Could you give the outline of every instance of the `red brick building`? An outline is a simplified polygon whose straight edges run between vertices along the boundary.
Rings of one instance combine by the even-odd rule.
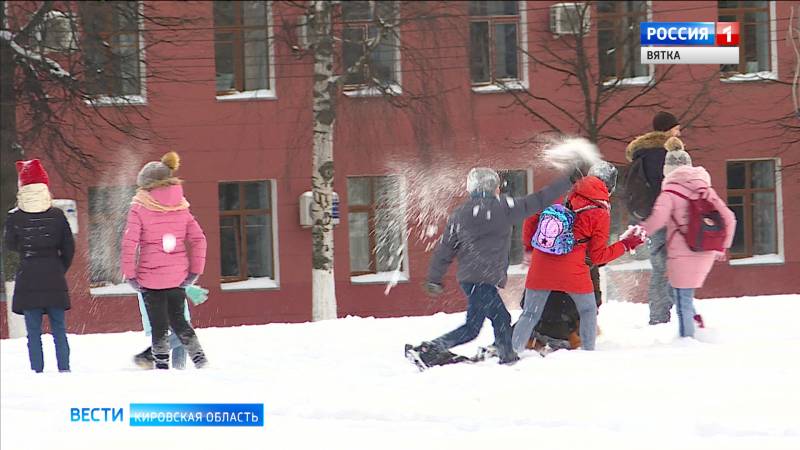
[[[125,98],[125,107],[148,116],[152,144],[115,137],[116,146],[102,147],[90,140],[86,147],[106,163],[77,190],[53,183],[54,197],[78,200],[78,251],[70,276],[73,306],[67,318],[72,333],[136,330],[141,326],[136,298],[118,285],[117,242],[134,178],[142,164],[174,149],[181,154],[186,196],[208,239],[208,260],[200,284],[210,289],[210,301],[191,310],[197,327],[308,321],[311,317],[311,235],[300,223],[300,198],[310,187],[312,141],[312,59],[291,49],[304,44],[296,7],[281,2],[143,2],[86,3],[82,8],[111,8],[92,15],[95,29],[111,31],[117,66],[105,71],[120,78],[97,89],[106,104]],[[380,202],[421,186],[442,187],[445,179],[462,186],[468,167],[479,164],[504,169],[512,192],[522,194],[545,185],[553,174],[535,164],[534,146],[522,143],[555,127],[576,134],[588,134],[570,116],[585,124],[584,93],[574,77],[565,83],[564,61],[576,61],[575,36],[555,29],[553,2],[516,1],[508,2],[346,2],[334,26],[348,42],[375,36],[375,15],[399,13],[400,25],[369,57],[366,71],[349,75],[339,98],[334,137],[335,179],[341,222],[335,229],[335,274],[339,316],[398,316],[462,310],[465,306],[451,270],[445,299],[431,302],[420,289],[428,268],[426,229],[405,221],[404,214],[434,194],[442,197],[437,214],[447,210],[449,197],[440,192],[408,197],[408,205]],[[602,83],[598,122],[607,120],[597,139],[606,159],[624,165],[625,140],[650,130],[651,116],[659,109],[671,110],[685,122],[684,137],[696,165],[704,165],[740,220],[732,261],[716,265],[699,298],[800,292],[800,238],[789,231],[800,226],[800,143],[789,144],[776,118],[793,112],[790,91],[796,58],[786,38],[792,2],[653,1],[592,3],[582,43],[589,72]],[[716,21],[741,22],[740,65],[648,66],[639,64],[639,21]],[[129,30],[113,18],[118,8],[155,8],[163,15],[193,15],[204,19],[174,32],[181,45],[146,46],[150,22]],[[618,284],[642,263],[624,262],[606,278],[613,296],[641,298],[646,285]],[[336,57],[351,63],[363,54],[359,44],[346,44]],[[388,97],[364,85],[370,76],[395,92]],[[623,207],[615,207],[615,227],[625,222]],[[399,283],[386,294],[387,283],[394,276]],[[519,262],[518,249],[513,249],[511,264]]]

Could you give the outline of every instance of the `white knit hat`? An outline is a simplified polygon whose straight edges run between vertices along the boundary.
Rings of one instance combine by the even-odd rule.
[[[500,184],[500,178],[496,171],[490,168],[484,167],[477,167],[470,170],[467,177],[467,191],[471,193],[478,192],[485,192],[494,193],[494,192]]]
[[[692,166],[692,160],[689,154],[685,151],[683,142],[676,137],[671,137],[665,142],[664,146],[667,150],[663,172],[664,176],[668,175],[671,172],[681,166]]]

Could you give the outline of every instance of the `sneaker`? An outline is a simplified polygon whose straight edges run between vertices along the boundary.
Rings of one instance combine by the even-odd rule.
[[[699,314],[695,314],[693,317],[694,320],[698,328],[705,328],[703,319],[701,315]]]
[[[143,369],[153,369],[154,365],[154,359],[150,350],[150,347],[148,349],[138,354],[133,357],[133,361],[135,365]]]

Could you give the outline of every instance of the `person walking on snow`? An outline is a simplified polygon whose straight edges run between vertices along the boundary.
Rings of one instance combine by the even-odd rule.
[[[539,322],[551,291],[563,291],[573,299],[580,317],[579,332],[581,340],[581,347],[585,350],[594,350],[597,327],[597,304],[589,268],[585,261],[586,255],[594,264],[603,265],[619,257],[627,250],[633,250],[644,242],[643,238],[634,233],[607,247],[610,230],[610,190],[614,190],[610,175],[605,181],[597,176],[587,176],[576,183],[572,191],[567,197],[566,207],[576,213],[573,225],[574,246],[570,252],[565,254],[551,254],[534,247],[526,280],[525,302],[523,312],[514,328],[512,343],[515,351],[520,352],[525,349],[533,330]],[[614,173],[593,168],[590,173]],[[599,165],[609,165],[605,161]]]
[[[57,365],[59,372],[70,372],[70,349],[67,338],[65,311],[71,308],[67,282],[65,276],[72,263],[75,248],[72,232],[65,216],[61,209],[52,206],[48,175],[38,158],[27,161],[17,161],[18,182],[17,207],[8,213],[5,225],[4,236],[6,248],[20,254],[20,263],[16,273],[12,307],[14,313],[24,315],[28,341],[27,345],[31,369],[38,374],[44,371],[44,363],[41,336],[43,314],[48,316],[55,346]]]
[[[649,216],[656,199],[660,192],[663,178],[664,161],[667,151],[664,145],[670,137],[677,137],[681,135],[681,127],[676,117],[670,113],[662,111],[656,114],[653,119],[653,131],[636,138],[627,146],[626,157],[630,164],[627,175],[623,198],[624,203],[636,223]],[[648,290],[649,324],[667,323],[670,319],[670,312],[674,299],[666,278],[666,265],[667,251],[665,230],[653,230],[649,235],[650,262],[652,267]]]
[[[487,316],[492,323],[500,364],[513,363],[519,359],[511,347],[511,317],[497,290],[506,285],[512,225],[520,223],[527,217],[541,210],[566,192],[574,181],[584,174],[577,168],[570,178],[565,177],[537,192],[525,197],[508,197],[499,193],[500,178],[493,169],[482,167],[472,168],[467,177],[467,190],[471,197],[451,214],[442,237],[435,250],[431,263],[425,288],[430,295],[437,296],[443,292],[442,280],[454,258],[458,261],[457,279],[468,300],[466,323],[458,328],[432,341],[427,341],[416,347],[406,349],[418,353],[422,364],[428,366],[437,365],[441,355],[446,354],[448,349],[473,340],[477,337]]]
[[[175,332],[197,368],[207,366],[207,359],[193,328],[184,315],[186,299],[185,287],[193,284],[204,270],[207,244],[205,236],[198,223],[189,210],[189,204],[184,197],[181,181],[173,176],[179,165],[179,158],[176,152],[169,152],[159,161],[148,162],[137,175],[138,189],[133,199],[122,241],[121,264],[124,277],[133,288],[142,294],[152,331],[152,351],[157,369],[169,369],[169,352],[168,331],[170,327]]]
[[[712,187],[709,173],[702,167],[693,167],[691,158],[678,138],[672,138],[668,143],[668,147],[676,149],[668,152],[665,159],[663,187],[661,193],[656,200],[651,215],[640,224],[648,233],[666,227],[667,276],[676,300],[676,313],[678,313],[680,337],[692,337],[694,333],[695,310],[693,304],[694,290],[702,286],[716,259],[725,260],[725,252],[716,251],[692,251],[683,235],[687,233],[690,216],[690,201],[697,199],[706,199],[719,214],[724,224],[724,248],[726,252],[732,245],[736,223],[735,215]]]

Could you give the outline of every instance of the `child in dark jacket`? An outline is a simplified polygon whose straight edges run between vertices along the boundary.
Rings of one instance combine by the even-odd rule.
[[[420,346],[406,349],[416,352],[424,365],[435,365],[436,356],[448,349],[469,342],[477,337],[486,318],[492,322],[500,363],[512,363],[519,359],[511,347],[511,318],[496,288],[505,286],[509,259],[510,238],[512,226],[520,223],[527,217],[541,210],[567,191],[572,183],[565,177],[537,192],[525,197],[510,198],[499,194],[499,175],[491,168],[473,168],[468,175],[466,184],[471,197],[452,213],[432,259],[426,288],[431,295],[438,295],[443,291],[442,280],[453,259],[458,259],[457,279],[468,300],[466,324],[430,342],[423,342]]]
[[[587,176],[579,181],[567,197],[567,205],[574,211],[578,211],[573,227],[576,242],[571,252],[563,255],[548,254],[534,247],[526,282],[525,303],[523,313],[516,325],[513,334],[513,348],[518,352],[524,349],[534,328],[540,320],[547,299],[551,291],[562,291],[568,294],[575,303],[580,317],[580,327],[581,347],[586,350],[594,350],[597,322],[597,307],[590,270],[585,261],[587,255],[594,264],[603,265],[619,257],[627,250],[632,250],[643,243],[643,238],[634,234],[607,247],[610,230],[610,197],[609,188],[604,181],[596,176]],[[538,217],[529,219],[539,221]]]
[[[14,313],[24,315],[27,333],[29,357],[31,369],[39,374],[44,370],[44,364],[41,338],[43,314],[48,316],[55,345],[58,372],[70,372],[70,350],[66,334],[65,311],[71,307],[65,274],[70,267],[74,254],[74,242],[72,232],[65,216],[60,209],[52,207],[48,176],[38,159],[28,161],[18,161],[16,165],[19,177],[19,188],[17,196],[17,208],[11,211],[7,217],[5,227],[5,244],[8,249],[19,253],[21,261],[16,274],[12,309]]]

